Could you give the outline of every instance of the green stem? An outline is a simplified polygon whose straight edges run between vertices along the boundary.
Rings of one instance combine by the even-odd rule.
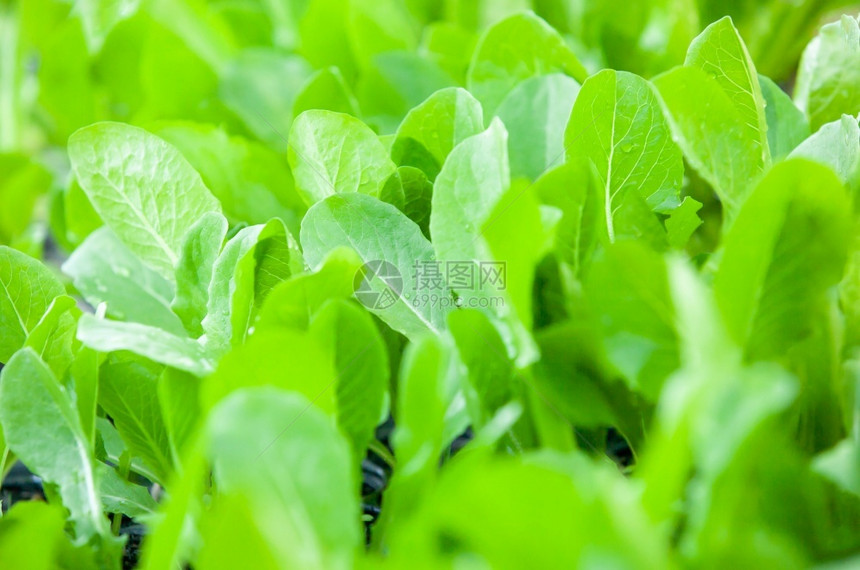
[[[118,469],[118,474],[122,480],[127,480],[130,472],[131,460],[131,454],[126,450],[121,454]],[[120,531],[122,520],[122,513],[114,513],[111,526],[112,534],[118,536]]]
[[[10,454],[10,450],[8,446],[4,446],[2,457],[2,461],[0,461],[0,476],[5,479],[6,471],[6,464],[8,460]],[[2,504],[0,504],[0,517],[4,516],[3,515],[2,508]]]
[[[394,469],[396,465],[396,460],[386,446],[374,438],[368,445],[368,449],[378,455],[390,468]]]

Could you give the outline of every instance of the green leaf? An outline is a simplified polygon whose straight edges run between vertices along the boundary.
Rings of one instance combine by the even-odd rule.
[[[706,28],[702,33],[693,40],[688,50],[685,65],[699,68],[717,81],[720,86],[729,97],[743,124],[744,137],[753,142],[756,154],[761,155],[761,163],[766,169],[770,162],[770,153],[768,142],[764,100],[755,67],[744,43],[730,17],[724,17]]]
[[[118,545],[111,536],[98,496],[98,481],[91,449],[83,432],[76,412],[69,396],[49,369],[30,348],[25,348],[16,354],[3,369],[0,385],[0,420],[8,447],[32,470],[46,482],[58,486],[64,507],[75,524],[75,528],[79,541],[83,543],[98,536],[106,549],[116,549]],[[42,437],[50,432],[51,438]]]
[[[860,68],[857,64],[857,59],[860,54],[860,27],[857,17],[842,15],[840,21],[824,25],[821,29],[818,36],[811,41],[804,52],[800,63],[795,91],[795,101],[806,114],[812,129],[817,130],[824,124],[838,119],[845,113],[856,117],[860,111],[860,94],[856,88],[860,80]]]
[[[358,103],[343,75],[337,67],[327,67],[314,73],[298,92],[293,103],[292,114],[295,118],[305,111],[316,109],[332,111],[359,117]]]
[[[365,306],[394,329],[413,339],[429,332],[437,333],[444,330],[446,315],[453,305],[443,291],[438,302],[423,302],[416,296],[420,290],[415,265],[434,261],[433,247],[421,233],[420,228],[394,207],[369,196],[354,193],[332,196],[318,203],[309,210],[302,223],[301,241],[306,259],[312,269],[317,269],[332,250],[338,247],[350,247],[356,251],[367,270],[358,281],[362,289]],[[384,262],[396,269],[396,274],[388,275],[388,267],[378,262]]]
[[[511,343],[515,347],[517,364],[522,367],[538,357],[531,334],[532,324],[535,268],[545,253],[549,241],[546,235],[540,208],[530,184],[523,180],[518,180],[504,193],[487,220],[482,224],[479,236],[485,243],[491,256],[485,259],[503,263],[499,280],[494,283],[495,271],[499,269],[498,265],[478,263],[480,273],[485,282],[482,292],[490,294],[493,317],[506,325],[502,330],[509,329],[512,334]],[[474,294],[466,291],[460,299],[465,307],[476,300]],[[478,297],[478,307],[484,306]]]
[[[477,429],[488,423],[495,413],[515,397],[513,364],[507,356],[507,350],[502,338],[490,319],[478,310],[469,309],[451,312],[448,319],[449,328],[456,343],[458,355],[468,371],[468,383],[471,390],[467,394],[467,402],[470,406],[470,415]]]
[[[588,75],[585,69],[560,35],[543,20],[531,13],[522,13],[505,18],[488,29],[479,41],[470,66],[467,80],[469,89],[482,104],[487,115],[491,117],[509,92],[520,82],[531,77],[558,72],[566,73],[581,83]]]
[[[389,367],[387,349],[374,322],[368,313],[352,303],[344,300],[332,300],[323,306],[314,316],[310,326],[310,332],[332,355],[337,373],[336,393],[338,426],[351,442],[357,465],[365,457],[367,447],[374,435],[374,430],[382,414],[384,397],[387,391],[389,376]]]
[[[860,446],[857,445],[857,440],[848,439],[840,442],[837,446],[816,457],[813,463],[813,469],[826,477],[848,492],[860,496]]]
[[[543,203],[557,208],[563,213],[555,232],[555,249],[560,259],[569,265],[573,278],[579,278],[586,270],[598,241],[598,232],[602,229],[601,222],[604,218],[604,213],[599,195],[604,189],[592,165],[584,160],[572,160],[542,175],[534,184],[534,192]]]
[[[759,75],[759,82],[765,104],[765,114],[767,122],[767,136],[770,152],[774,160],[783,159],[805,139],[809,136],[810,132],[807,120],[788,95],[775,83],[767,77]]]
[[[270,548],[283,567],[323,568],[347,567],[361,542],[356,482],[352,475],[349,447],[326,416],[312,407],[306,398],[270,388],[262,388],[235,393],[213,411],[208,422],[215,478],[220,492],[244,498]]]
[[[190,546],[189,541],[184,534],[185,524],[189,517],[197,516],[202,507],[200,499],[204,492],[204,484],[211,476],[211,470],[206,458],[203,438],[198,430],[193,441],[189,447],[188,460],[183,467],[184,476],[176,479],[171,487],[170,498],[162,508],[163,517],[155,524],[144,549],[140,566],[148,570],[156,570],[177,565],[186,561]]]
[[[221,69],[236,49],[236,42],[228,26],[216,11],[208,10],[206,3],[199,0],[187,0],[178,3],[167,0],[153,0],[148,7],[148,12],[158,21],[167,27],[215,71]]]
[[[104,3],[93,0],[84,0],[75,3],[75,11],[82,22],[90,52],[96,53],[101,49],[105,38],[116,24],[134,14],[138,8],[141,0],[124,0],[114,3]]]
[[[201,418],[200,393],[201,380],[195,376],[178,370],[174,368],[165,368],[161,374],[158,383],[158,399],[161,406],[161,411],[168,434],[172,451],[174,458],[184,458],[190,447],[195,431]]]
[[[335,248],[325,259],[321,267],[315,273],[296,275],[274,288],[263,304],[255,326],[257,330],[279,326],[303,330],[307,329],[314,314],[330,299],[348,299],[353,295],[355,277],[362,264],[361,260],[353,250],[348,248]]]
[[[612,371],[601,342],[599,329],[590,320],[580,319],[551,326],[536,333],[536,340],[540,348],[542,357],[533,370],[533,388],[542,399],[552,402],[551,410],[561,415],[570,425],[596,428],[608,425],[616,425],[626,437],[631,438],[633,430],[627,428],[638,419],[629,402],[628,389],[621,381],[612,378]]]
[[[173,296],[173,284],[160,274],[142,263],[116,236],[108,227],[102,227],[89,235],[82,245],[76,249],[62,267],[63,272],[72,278],[75,287],[92,306],[106,303],[106,314],[115,319],[138,323],[159,328],[178,336],[187,336],[182,322],[170,309],[170,301]]]
[[[761,182],[750,197],[725,240],[723,256],[714,283],[716,297],[732,337],[753,358],[778,358],[792,345],[809,334],[810,324],[816,314],[826,309],[826,291],[840,280],[846,262],[851,226],[849,201],[842,184],[828,168],[800,159],[794,159],[776,165]]]
[[[510,186],[510,176],[507,149],[508,134],[500,120],[494,119],[489,128],[481,134],[470,137],[457,146],[448,158],[435,183],[432,202],[430,229],[437,258],[442,261],[478,262],[490,260],[486,245],[478,239],[481,227],[490,217],[494,209]]]
[[[236,113],[255,136],[280,152],[286,150],[288,142],[285,138],[289,132],[293,116],[293,105],[297,86],[310,78],[312,69],[303,58],[293,55],[285,55],[270,49],[252,48],[241,51],[226,67],[220,81],[219,94],[226,106]]]
[[[279,565],[270,545],[268,545],[260,530],[261,521],[255,520],[254,513],[244,497],[231,495],[220,495],[216,499],[200,526],[201,549],[197,556],[196,565],[201,568],[233,568],[247,565],[258,570],[278,570]]]
[[[100,379],[99,404],[113,420],[115,426],[132,456],[141,459],[148,470],[163,484],[168,482],[175,467],[168,432],[159,402],[158,382],[162,367],[139,359],[112,357],[100,367]]]
[[[78,20],[68,19],[50,31],[48,40],[40,51],[40,63],[37,76],[39,84],[47,87],[38,92],[39,106],[45,110],[52,121],[53,141],[59,144],[65,143],[69,135],[79,128],[92,123],[97,119],[97,89],[89,71],[89,55],[82,25]]]
[[[702,208],[702,203],[686,195],[680,205],[671,212],[665,223],[669,244],[673,247],[681,249],[685,247],[693,234],[703,222],[696,213]]]
[[[385,148],[374,133],[359,120],[349,115],[321,110],[310,110],[297,117],[290,132],[289,160],[295,177],[297,189],[308,204],[312,205],[333,194],[356,192],[373,195],[377,195],[382,184],[393,173],[395,166],[391,161]]]
[[[214,365],[206,349],[198,341],[185,337],[179,337],[157,328],[139,324],[114,321],[98,318],[91,315],[84,315],[79,319],[77,337],[83,344],[100,352],[110,352],[127,350],[165,365],[174,367],[199,376],[205,376],[213,371]]]
[[[62,561],[64,543],[68,540],[64,533],[65,519],[62,507],[38,501],[19,501],[0,519],[0,565],[6,568],[27,568],[31,570],[55,570]]]
[[[113,468],[99,464],[99,494],[104,512],[109,513],[119,513],[139,520],[155,512],[158,506],[145,486],[135,485],[125,480],[121,479],[119,475]]]
[[[421,47],[439,66],[456,79],[458,84],[462,85],[466,84],[466,75],[478,37],[472,30],[468,30],[451,22],[443,21],[430,22],[424,29]]]
[[[220,128],[189,123],[176,122],[160,126],[155,133],[177,147],[200,174],[203,180],[222,205],[226,217],[234,224],[242,222],[250,224],[264,223],[275,216],[290,224],[304,211],[304,203],[294,189],[294,183],[284,156],[258,143],[236,136],[230,136]]]
[[[0,171],[4,172],[3,178],[0,182],[0,201],[4,206],[0,213],[0,243],[7,244],[24,233],[31,220],[33,211],[39,195],[47,191],[51,183],[51,177],[49,173],[44,167],[22,155],[16,154],[0,154]]]
[[[392,148],[392,157],[397,165],[414,167],[423,170],[431,180],[435,179],[446,159],[455,146],[467,138],[483,131],[483,115],[480,103],[466,90],[452,87],[437,91],[421,104],[409,111],[397,130]]]
[[[76,180],[72,179],[64,193],[63,204],[63,210],[65,221],[65,237],[71,244],[79,245],[93,232],[102,226],[103,222],[93,208],[86,195]]]
[[[335,417],[337,412],[337,399],[336,394],[337,376],[333,356],[319,340],[305,331],[274,328],[255,333],[241,346],[235,348],[221,360],[215,373],[206,378],[201,387],[201,399],[203,410],[207,412],[232,393],[244,388],[270,386],[302,394],[316,407]]]
[[[591,266],[585,285],[586,299],[602,329],[608,359],[616,368],[632,390],[640,391],[648,400],[656,400],[666,378],[679,366],[678,343],[673,321],[674,311],[670,295],[664,258],[638,243],[623,242],[609,248]]]
[[[228,229],[227,219],[216,213],[207,213],[192,225],[185,237],[176,269],[176,293],[171,303],[171,309],[181,320],[186,330],[197,337],[203,334],[202,322],[206,315],[209,301],[209,290],[213,275],[213,270]]]
[[[734,103],[715,78],[695,67],[680,67],[659,76],[653,82],[665,106],[672,131],[688,162],[713,188],[722,203],[725,212],[724,218],[730,222],[764,171],[763,155],[758,140],[749,136],[749,131]]]
[[[496,114],[504,123],[509,134],[509,151],[512,177],[523,177],[534,180],[548,170],[563,163],[565,155],[565,128],[581,86],[574,80],[563,74],[552,74],[526,80],[515,87],[499,105]]]
[[[568,8],[569,12],[581,11],[575,23],[571,22],[570,34],[585,43],[592,43],[586,37],[591,34],[600,35],[593,41],[598,42],[605,58],[606,67],[634,72],[645,77],[649,77],[674,66],[683,63],[688,46],[701,29],[697,0],[650,0],[640,3],[625,5],[623,17],[619,14],[620,4],[611,2],[599,2],[583,5],[579,8]],[[552,23],[558,27],[568,24],[563,21]]]
[[[122,124],[104,122],[77,131],[69,140],[69,155],[74,173],[99,215],[132,252],[168,279],[172,279],[188,220],[194,220],[207,212],[220,210],[220,206],[201,180],[199,175],[173,146],[142,129]]]
[[[350,46],[347,28],[347,18],[349,7],[349,0],[308,0],[306,9],[299,21],[299,51],[316,69],[332,66],[338,67],[343,73],[348,82],[353,81],[356,71],[356,59]]]
[[[55,298],[65,292],[62,285],[49,269],[36,260],[22,253],[5,246],[0,246],[0,331],[0,362],[8,362],[14,352],[23,346],[27,337],[37,325]]]
[[[437,476],[439,459],[443,449],[448,390],[447,383],[452,358],[450,347],[438,338],[427,336],[408,346],[404,355],[399,382],[397,404],[394,414],[397,422],[396,430],[393,436],[393,444],[398,463],[398,468],[386,493],[386,509],[383,513],[378,532],[389,533],[390,521],[402,520],[412,514],[420,502],[420,497],[432,488]]]
[[[297,23],[302,9],[306,8],[306,2],[290,3],[285,4],[277,0],[265,0],[260,3],[262,8],[270,20],[272,29],[272,42],[278,47],[291,51],[295,50],[298,44],[298,34]]]
[[[527,330],[531,323],[530,294],[534,266],[540,254],[539,248],[544,242],[539,209],[526,185],[511,187],[507,156],[507,134],[500,120],[495,118],[486,132],[469,138],[454,149],[438,177],[434,189],[430,228],[437,260],[447,285],[457,294],[459,306],[479,308],[497,321],[506,323],[501,331],[510,351],[515,351],[522,364],[535,356]]]
[[[409,166],[400,166],[381,188],[379,199],[394,205],[405,214],[420,227],[423,234],[429,239],[430,235],[429,225],[432,200],[433,185],[422,170]]]
[[[683,175],[683,162],[680,150],[673,140],[657,99],[649,83],[637,76],[628,73],[605,70],[589,78],[584,84],[576,100],[565,135],[566,150],[569,160],[583,155],[594,163],[603,188],[602,197],[604,226],[611,244],[619,238],[637,234],[638,228],[623,225],[630,217],[625,213],[633,209],[637,216],[645,215],[640,205],[643,200],[652,211],[666,211],[676,204]]]
[[[796,395],[796,383],[785,371],[770,363],[760,363],[748,368],[742,366],[741,351],[729,335],[718,312],[712,291],[685,261],[676,258],[668,263],[669,279],[680,341],[682,369],[670,381],[663,393],[658,407],[648,453],[640,465],[640,475],[646,483],[645,505],[657,520],[675,520],[680,500],[685,502],[685,511],[696,514],[688,520],[686,533],[694,535],[700,532],[711,508],[720,504],[720,500],[730,500],[733,509],[757,504],[764,486],[755,486],[741,496],[730,491],[748,489],[748,477],[756,474],[744,472],[744,465],[763,465],[761,454],[778,442],[775,432],[762,432],[762,423],[785,408]],[[727,492],[719,493],[718,482],[729,473],[734,464],[741,479],[722,488]],[[775,166],[774,172],[793,168],[790,162]],[[763,434],[757,446],[750,446],[755,434]],[[688,543],[689,554],[702,550]],[[691,482],[698,492],[689,493]],[[758,509],[750,509],[753,517]],[[749,205],[756,204],[751,196]]]
[[[24,346],[31,347],[52,370],[57,377],[63,377],[74,358],[73,350],[74,346],[76,320],[80,312],[73,298],[62,294],[54,299],[44,315],[30,333],[27,338]]]
[[[410,110],[419,105],[440,90],[456,86],[456,81],[434,61],[420,53],[397,51],[378,54],[374,59],[374,65],[363,74],[356,88],[357,98],[369,124],[381,133],[389,134],[394,132]]]
[[[853,188],[860,182],[857,178],[860,173],[860,125],[858,118],[843,115],[841,119],[826,124],[795,148],[789,156],[793,158],[806,158],[828,166],[835,172],[843,183]]]
[[[251,226],[240,230],[225,246],[215,263],[209,291],[208,313],[202,322],[207,348],[214,353],[221,354],[231,346],[241,344],[245,338],[259,308],[271,288],[300,270],[303,264],[297,245],[292,236],[280,220],[275,219],[264,225]]]
[[[95,446],[98,419],[97,416],[99,384],[99,354],[94,350],[81,346],[77,351],[69,369],[69,376],[75,392],[75,403],[82,426],[82,430],[90,445]]]
[[[151,120],[162,118],[209,121],[226,112],[223,105],[217,98],[218,77],[216,70],[192,46],[188,44],[163,21],[156,23],[144,13],[117,27],[117,31],[108,38],[107,45],[101,54],[104,66],[101,72],[121,103],[128,106],[118,118]],[[140,52],[139,62],[130,59],[119,54]],[[184,85],[184,89],[175,89],[178,84]]]
[[[533,4],[530,0],[451,0],[444,7],[444,14],[447,18],[463,28],[482,30],[494,25],[507,18],[530,9]]]
[[[478,559],[492,568],[569,568],[585,566],[629,568],[636,567],[665,567],[671,564],[671,556],[661,544],[660,532],[639,506],[637,490],[611,466],[596,464],[580,454],[566,454],[546,452],[523,457],[494,457],[476,454],[465,458],[443,473],[436,488],[416,499],[420,507],[415,517],[404,522],[390,547],[390,558],[397,563],[408,565],[417,552],[433,566],[449,566],[464,558]],[[516,532],[518,524],[534,530],[527,533]]]
[[[399,0],[350,0],[346,22],[347,32],[354,56],[361,67],[369,67],[375,55],[392,51],[413,51],[418,42],[418,35],[415,23]]]

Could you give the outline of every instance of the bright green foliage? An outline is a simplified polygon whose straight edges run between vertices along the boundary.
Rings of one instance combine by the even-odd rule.
[[[810,159],[824,164],[832,168],[844,184],[852,188],[856,188],[860,165],[860,124],[857,117],[843,115],[841,119],[825,124],[816,132],[798,145],[791,153],[790,157],[800,157]]]
[[[650,84],[642,78],[628,73],[605,70],[591,77],[587,80],[576,100],[565,135],[566,150],[570,159],[585,157],[596,167],[601,185],[600,198],[603,208],[602,225],[611,244],[621,237],[649,237],[636,221],[645,216],[648,209],[664,212],[676,205],[683,171],[681,152],[672,139],[668,126]],[[659,228],[653,232],[659,235]]]
[[[439,90],[421,104],[410,111],[398,128],[392,148],[392,157],[398,165],[415,167],[423,170],[434,180],[442,165],[454,147],[465,139],[483,130],[483,112],[480,104],[467,90],[457,88]]]
[[[179,258],[179,251],[186,228],[184,223],[207,211],[220,211],[220,206],[202,181],[199,175],[175,148],[142,129],[114,123],[102,123],[83,129],[70,138],[69,155],[77,178],[99,215],[130,250],[158,272],[172,280],[173,268]]]
[[[769,78],[759,75],[759,83],[764,101],[767,126],[767,139],[772,158],[776,160],[784,158],[810,134],[809,124],[802,112],[796,107],[789,96]]]
[[[105,302],[106,312],[110,317],[160,328],[174,334],[184,335],[183,325],[169,307],[173,291],[172,283],[145,265],[105,226],[90,234],[63,265],[63,272],[73,279],[74,287],[93,307]]]
[[[714,285],[717,300],[721,307],[729,331],[738,344],[745,347],[749,355],[755,358],[778,358],[795,342],[807,334],[814,311],[826,309],[826,290],[837,284],[844,269],[851,228],[849,204],[846,193],[836,176],[826,168],[801,160],[791,160],[778,165],[762,180],[740,212],[735,224],[726,236],[723,254]]]
[[[468,79],[468,88],[482,104],[488,113],[493,113],[516,85],[520,82],[531,77],[556,72],[564,72],[580,82],[585,79],[587,72],[576,56],[566,45],[563,38],[545,22],[531,14],[525,13],[512,16],[494,25],[486,32],[477,45],[469,70]]]
[[[45,481],[57,487],[71,519],[75,524],[76,537],[79,544],[90,543],[100,551],[99,556],[107,567],[118,566],[115,556],[120,544],[117,538],[110,535],[106,519],[103,518],[98,491],[98,482],[92,448],[86,440],[77,414],[72,405],[71,397],[50,370],[30,348],[26,348],[16,354],[4,369],[0,381],[0,419],[8,448],[40,474]],[[50,438],[32,438],[31,434],[40,430],[51,434]]]
[[[377,196],[381,185],[395,169],[385,149],[373,132],[359,120],[348,115],[326,111],[310,110],[299,116],[290,132],[290,163],[296,178],[297,188],[308,204],[312,205],[328,196],[337,193],[358,192]]]
[[[509,155],[511,159],[511,177],[524,177],[534,180],[547,170],[563,161],[565,150],[564,129],[579,91],[579,83],[567,76],[560,73],[532,78],[523,82],[506,97],[497,110],[497,114],[507,127],[509,134]]]
[[[742,122],[745,138],[754,141],[756,152],[761,155],[762,164],[767,165],[770,156],[766,134],[767,126],[764,111],[764,102],[755,68],[743,42],[730,18],[724,18],[705,29],[691,44],[688,50],[685,65],[698,68],[717,80],[720,86],[729,97]]]
[[[226,220],[219,213],[207,213],[193,224],[185,236],[179,260],[176,267],[176,293],[171,303],[171,310],[182,319],[184,327],[193,335],[197,336],[203,333],[202,321],[205,317],[209,299],[209,286],[211,282],[215,264],[221,249],[228,227]]]
[[[310,403],[298,394],[287,394],[268,387],[235,394],[224,400],[213,412],[209,421],[213,467],[224,497],[240,496],[253,514],[253,520],[273,557],[286,567],[319,568],[346,568],[361,537],[357,524],[359,513],[347,444],[321,411],[309,407]],[[282,437],[284,429],[289,430],[289,437]]]
[[[28,256],[7,247],[0,247],[0,326],[4,332],[0,340],[0,361],[7,362],[16,351],[23,346],[27,338],[36,327],[56,296],[63,294],[64,290],[58,279],[44,266]]]
[[[278,153],[258,142],[250,141],[238,136],[229,136],[221,129],[190,123],[177,122],[163,124],[154,133],[178,148],[200,174],[205,183],[222,205],[224,213],[232,223],[258,224],[267,222],[275,213],[293,227],[297,227],[296,213],[301,211],[302,201],[295,190],[291,173]]]
[[[804,110],[813,129],[817,129],[823,124],[839,118],[842,114],[857,115],[860,111],[860,95],[855,87],[860,79],[860,28],[857,17],[843,15],[839,21],[823,26],[818,37],[813,40],[806,49],[800,62],[795,99],[799,107]]]
[[[28,568],[34,570],[52,570],[62,563],[67,564],[73,563],[83,567],[92,565],[92,561],[87,559],[88,554],[82,549],[76,549],[64,532],[65,517],[61,507],[36,501],[18,503],[13,510],[7,513],[0,522],[0,545],[2,549],[0,556],[0,564],[6,567]]]
[[[139,567],[220,569],[581,568],[854,568],[860,558],[860,121],[857,7],[849,0],[123,0],[27,0],[0,5],[0,474],[20,460],[42,480],[47,503],[17,503],[0,518],[0,567],[119,570],[129,520],[146,528]]]
[[[344,300],[333,300],[319,309],[310,325],[310,333],[327,349],[334,361],[337,377],[335,391],[338,425],[352,444],[356,456],[359,460],[363,457],[383,410],[383,399],[387,389],[389,371],[385,344],[370,315],[357,306]]]
[[[391,327],[411,338],[417,338],[428,332],[439,332],[445,328],[445,316],[452,305],[434,304],[416,304],[407,296],[418,290],[414,264],[433,260],[434,255],[432,246],[421,233],[420,228],[394,207],[367,196],[357,194],[331,197],[311,207],[303,222],[301,240],[307,261],[312,268],[318,268],[329,251],[339,247],[352,247],[363,262],[382,261],[397,269],[402,279],[404,296],[394,299],[392,306],[383,309],[378,307],[388,304],[386,295],[391,288],[375,270],[362,279],[373,292],[380,295],[378,303],[370,308]],[[385,235],[380,234],[382,228],[386,228]]]

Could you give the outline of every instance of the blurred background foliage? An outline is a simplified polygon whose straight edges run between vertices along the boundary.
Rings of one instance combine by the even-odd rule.
[[[822,23],[858,4],[847,0],[341,0],[1,0],[0,15],[0,241],[40,258],[49,231],[49,258],[54,245],[70,251],[100,224],[82,192],[70,182],[64,146],[72,131],[99,120],[115,120],[147,127],[180,148],[221,200],[232,223],[258,223],[278,214],[294,227],[304,208],[294,192],[286,156],[286,138],[292,119],[307,108],[326,108],[356,115],[383,135],[392,133],[406,112],[439,88],[463,84],[473,50],[483,29],[513,13],[531,9],[560,31],[591,73],[608,66],[649,77],[682,63],[688,44],[709,23],[730,14],[744,38],[759,72],[789,86],[802,49]]]

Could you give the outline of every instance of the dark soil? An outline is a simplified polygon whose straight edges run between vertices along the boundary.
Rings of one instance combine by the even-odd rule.
[[[0,501],[2,501],[2,510],[4,514],[16,503],[20,501],[45,500],[41,479],[32,473],[21,462],[16,462],[5,477],[0,488]]]
[[[122,566],[123,570],[133,570],[139,563],[143,538],[146,533],[146,526],[129,521],[129,524],[123,524],[120,530],[120,535],[128,537],[124,550],[122,562]]]

